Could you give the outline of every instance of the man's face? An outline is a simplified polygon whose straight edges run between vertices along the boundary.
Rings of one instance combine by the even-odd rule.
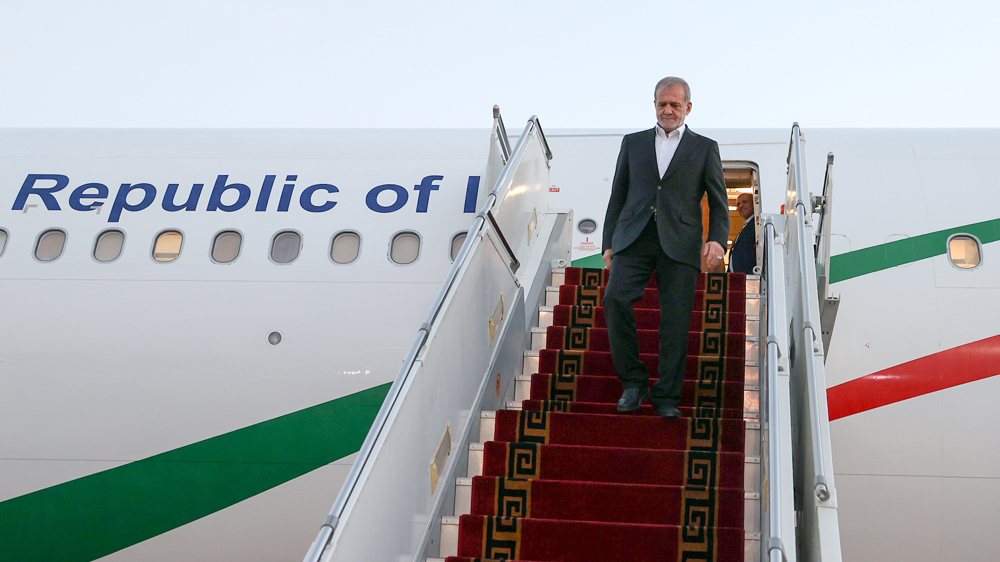
[[[667,88],[661,88],[656,94],[654,102],[658,123],[666,132],[670,132],[680,127],[691,110],[692,104],[685,101],[685,90],[682,85],[678,84]]]
[[[754,210],[752,196],[745,193],[738,196],[736,208],[738,213],[745,219],[749,218],[754,215]]]

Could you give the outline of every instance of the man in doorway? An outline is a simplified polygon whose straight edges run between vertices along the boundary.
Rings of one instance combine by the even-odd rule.
[[[657,414],[665,418],[678,418],[686,364],[687,340],[702,256],[712,265],[721,263],[729,230],[728,202],[718,144],[689,130],[683,122],[692,109],[690,88],[682,78],[668,77],[659,81],[654,89],[654,105],[657,121],[655,128],[626,135],[619,154],[605,221],[602,245],[604,262],[611,271],[604,298],[613,363],[624,388],[617,410],[624,412],[637,410],[645,399],[651,399]],[[649,392],[649,371],[641,361],[633,303],[641,298],[650,276],[655,273],[659,293],[660,318],[659,333],[659,379]],[[708,240],[703,247],[701,201],[707,193],[709,208]]]
[[[729,267],[729,272],[751,274],[756,264],[756,236],[754,214],[753,196],[748,193],[741,193],[737,199],[737,211],[745,221],[744,225],[734,242],[730,250]]]

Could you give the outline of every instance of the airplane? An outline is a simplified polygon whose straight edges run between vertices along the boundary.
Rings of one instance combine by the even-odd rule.
[[[494,130],[0,130],[0,304],[2,313],[0,440],[0,550],[13,560],[244,560],[301,559],[351,471],[396,379],[401,363],[415,359],[414,337],[426,344],[438,334],[424,320],[475,246],[500,256],[493,266],[518,281],[480,317],[451,320],[484,333],[478,345],[489,352],[494,336],[526,348],[553,255],[557,266],[598,267],[604,212],[623,130],[554,130],[543,133],[534,119],[516,139],[544,156],[526,162],[549,175],[547,182],[509,184],[544,204],[484,213],[514,154],[495,112]],[[836,171],[835,190],[823,200],[831,226],[827,284],[840,297],[834,329],[826,329],[825,372],[840,549],[845,560],[987,560],[998,545],[988,526],[1000,476],[989,402],[1000,364],[992,312],[1000,295],[989,253],[1000,224],[989,207],[968,202],[988,195],[1000,140],[996,130],[805,130],[803,175],[814,186],[823,182],[809,170]],[[789,130],[693,128],[719,142],[732,203],[740,192],[755,194],[758,241],[768,224],[788,218]],[[457,449],[463,436],[454,425],[401,428],[414,442],[439,441]],[[498,394],[513,390],[520,361],[497,356],[509,366],[497,382]],[[424,481],[427,465],[397,478]],[[462,453],[434,469],[453,473]],[[447,487],[421,501],[440,506]],[[502,229],[508,221],[528,224],[527,230]],[[732,208],[734,238],[743,220]],[[424,396],[429,410],[446,398]],[[483,292],[495,280],[479,277]],[[381,462],[392,466],[392,449]]]

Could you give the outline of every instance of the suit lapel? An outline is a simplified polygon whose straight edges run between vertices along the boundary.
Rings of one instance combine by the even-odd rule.
[[[674,155],[666,171],[660,181],[666,180],[679,166],[682,166],[684,161],[690,157],[695,141],[694,137],[697,136],[688,128],[682,136]],[[654,163],[655,161],[655,148],[654,150]]]
[[[652,177],[659,177],[659,172],[658,168],[655,143],[656,141],[655,127],[646,131],[645,138],[641,144],[642,150],[641,157],[646,160],[648,165],[652,171]]]

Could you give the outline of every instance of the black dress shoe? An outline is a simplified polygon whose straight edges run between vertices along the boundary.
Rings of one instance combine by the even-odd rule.
[[[637,410],[641,407],[643,401],[649,399],[650,395],[648,389],[632,388],[626,388],[617,404],[617,410],[620,412],[631,412]]]
[[[665,419],[671,419],[678,418],[682,416],[682,414],[676,407],[667,405],[654,405],[655,410],[658,416]]]

